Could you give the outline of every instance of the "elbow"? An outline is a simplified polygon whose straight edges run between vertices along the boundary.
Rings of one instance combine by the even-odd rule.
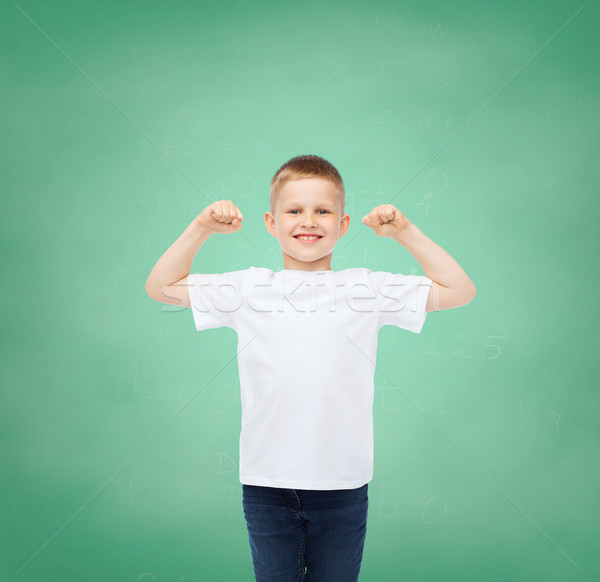
[[[466,305],[472,301],[476,295],[476,289],[473,283],[471,281],[470,284],[462,289],[455,294],[455,307],[460,307]]]
[[[146,292],[148,296],[152,299],[156,301],[156,297],[153,293],[152,291],[147,288],[146,287]]]
[[[475,286],[471,281],[468,289],[465,294],[465,300],[464,304],[466,304],[470,302],[475,298],[476,294],[476,288]]]
[[[145,290],[148,296],[152,299],[156,301],[158,301],[157,296],[158,298],[157,290],[156,286],[150,283],[149,279],[145,285]]]

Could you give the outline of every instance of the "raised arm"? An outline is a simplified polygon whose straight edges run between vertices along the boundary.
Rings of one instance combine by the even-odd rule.
[[[426,305],[426,311],[438,311],[462,306],[470,302],[476,296],[476,287],[460,266],[445,250],[430,239],[400,211],[394,206],[390,204],[384,204],[374,208],[371,212],[363,217],[362,222],[371,227],[378,236],[392,238],[401,244],[414,256],[424,269],[425,274],[432,282]]]
[[[436,311],[458,307],[468,303],[476,296],[476,287],[460,266],[445,250],[430,239],[413,223],[410,223],[394,238],[401,244],[414,256],[421,265],[427,277],[433,279],[426,306],[426,311]]]
[[[240,211],[231,201],[224,200],[210,204],[203,211],[185,230],[180,236],[165,252],[154,266],[146,282],[145,289],[149,296],[158,302],[181,306],[190,307],[187,279],[190,272],[194,257],[200,248],[213,233],[231,233],[240,230],[243,217]]]
[[[187,277],[190,272],[194,257],[200,248],[208,239],[213,234],[195,220],[191,223],[173,244],[167,249],[154,266],[146,282],[145,289],[149,296],[158,302],[181,306],[190,307],[187,285]]]

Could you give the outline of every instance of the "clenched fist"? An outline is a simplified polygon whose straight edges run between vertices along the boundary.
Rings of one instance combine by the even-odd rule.
[[[239,209],[230,200],[222,200],[214,202],[205,208],[202,212],[195,220],[206,229],[213,233],[224,233],[229,234],[242,229],[242,224],[243,216]]]
[[[366,225],[372,227],[375,233],[380,236],[394,238],[405,228],[411,223],[403,213],[391,204],[384,204],[374,208],[369,214],[363,217],[362,222]]]

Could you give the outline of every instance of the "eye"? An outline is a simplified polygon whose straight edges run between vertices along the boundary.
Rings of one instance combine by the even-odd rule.
[[[298,210],[289,210],[291,211],[287,211],[290,213],[301,212]],[[329,211],[325,210],[319,210],[319,212],[329,213]]]

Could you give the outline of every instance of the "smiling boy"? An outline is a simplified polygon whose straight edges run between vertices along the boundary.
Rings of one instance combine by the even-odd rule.
[[[331,269],[331,260],[334,248],[340,238],[347,232],[351,216],[343,213],[344,201],[336,184],[319,177],[289,181],[283,186],[272,204],[272,211],[265,213],[265,224],[268,231],[278,239],[284,259],[284,269],[314,271]]]
[[[404,275],[355,267],[333,272],[330,261],[336,244],[348,231],[350,216],[344,213],[344,184],[336,168],[325,159],[312,155],[294,157],[279,168],[271,182],[270,212],[265,212],[265,226],[281,247],[284,269],[276,272],[262,266],[216,274],[190,274],[191,264],[199,248],[213,233],[232,233],[242,228],[243,214],[230,200],[221,200],[206,207],[156,263],[145,286],[149,296],[160,302],[191,307],[197,331],[226,325],[236,331],[242,408],[239,475],[243,493],[242,499],[256,580],[285,582],[309,579],[313,582],[350,582],[358,579],[366,534],[369,483],[373,474],[373,436],[372,413],[377,336],[382,325],[391,325],[420,334],[427,312],[463,306],[475,297],[475,286],[452,257],[425,235],[399,209],[388,203],[373,208],[362,220],[377,235],[393,239],[410,251],[422,266],[426,275]]]

